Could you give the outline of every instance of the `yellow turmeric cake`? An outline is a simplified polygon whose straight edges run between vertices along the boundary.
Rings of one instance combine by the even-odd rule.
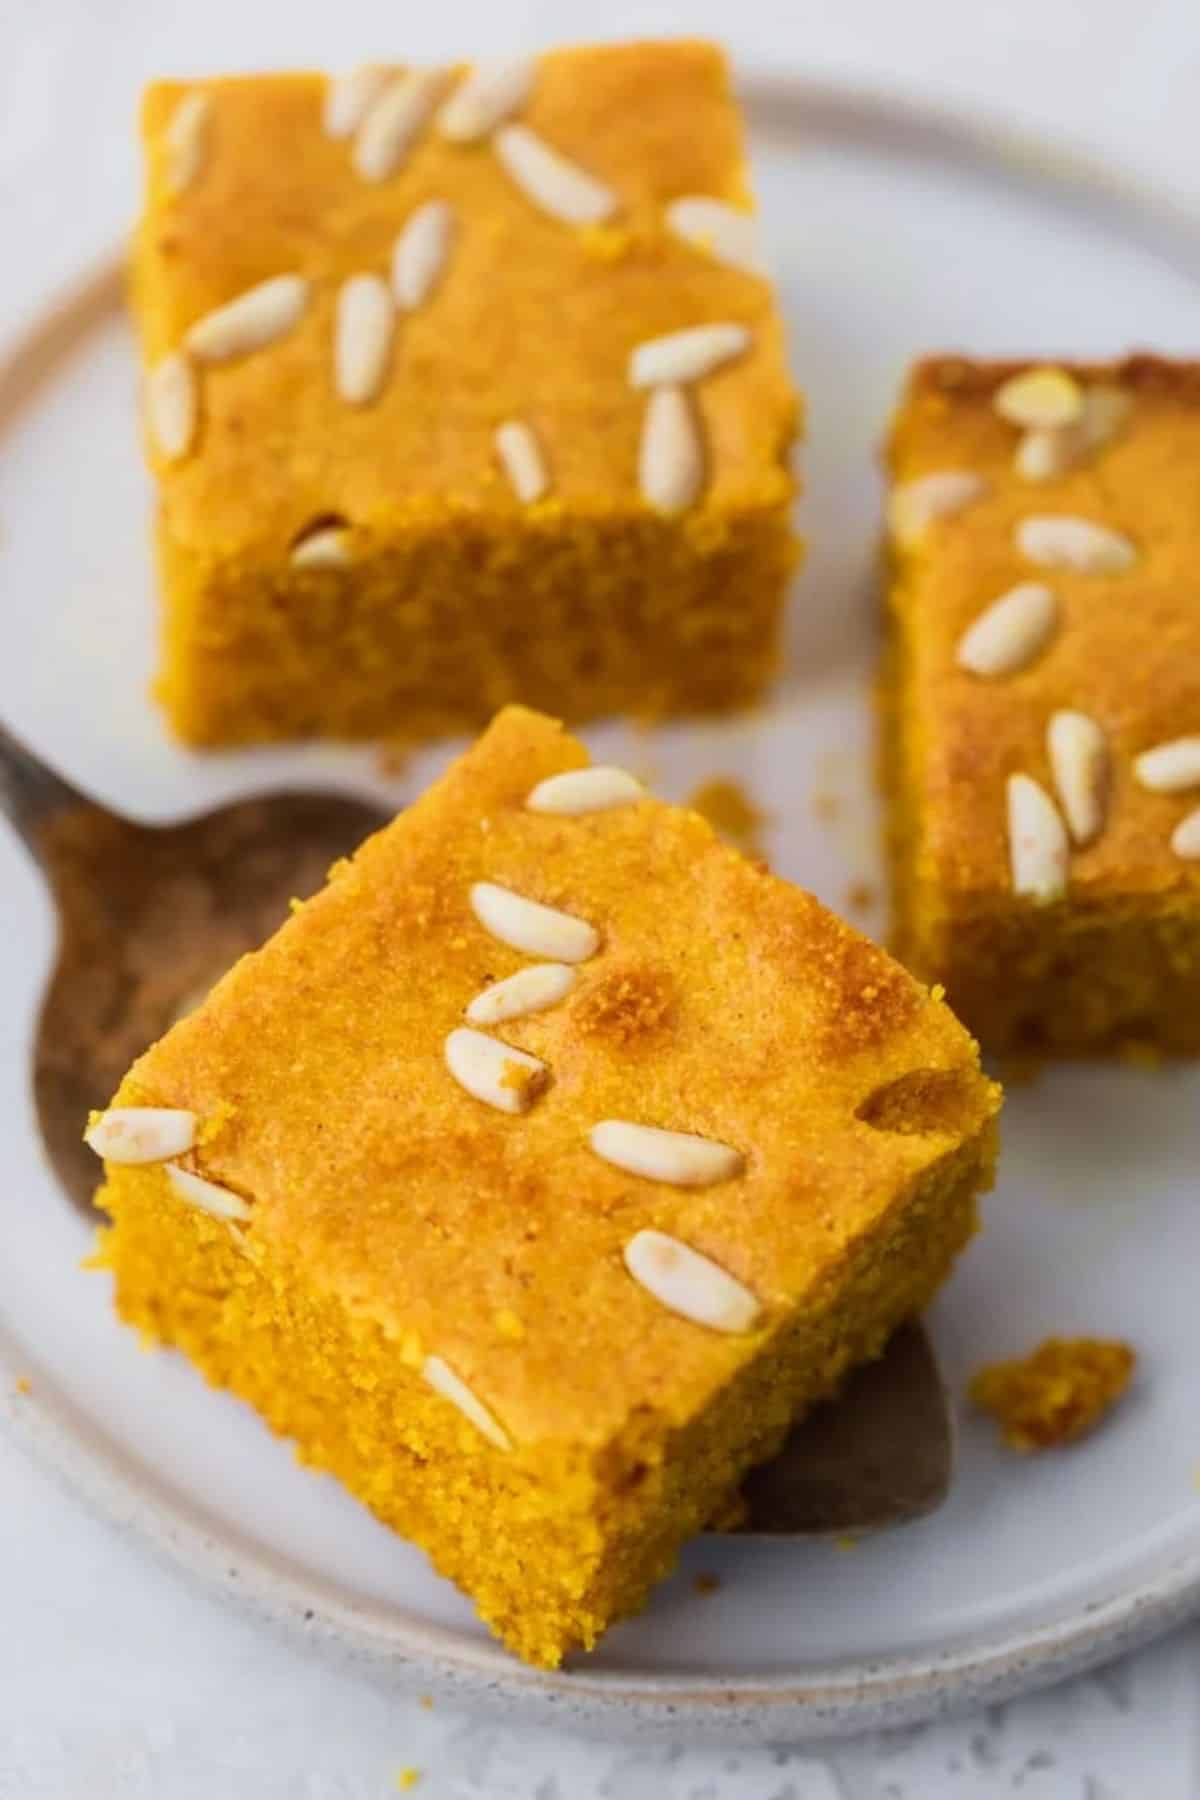
[[[974,1405],[996,1417],[1005,1443],[1023,1455],[1072,1443],[1094,1431],[1127,1391],[1136,1363],[1136,1353],[1121,1340],[1047,1338],[1029,1355],[982,1367],[971,1380],[969,1393]]]
[[[555,722],[514,707],[420,801],[333,871],[329,885],[137,1063],[88,1137],[110,1160],[101,1202],[114,1218],[103,1247],[124,1319],[190,1355],[210,1378],[242,1395],[473,1596],[483,1617],[521,1657],[550,1666],[640,1604],[686,1540],[731,1499],[744,1470],[775,1451],[792,1419],[929,1300],[974,1226],[975,1196],[990,1178],[998,1091],[979,1074],[975,1046],[941,1001],[814,900],[723,847],[699,815],[652,800],[629,775],[597,768]]]
[[[1200,366],[1138,356],[1113,365],[1039,366],[939,358],[916,368],[892,431],[890,650],[884,677],[884,779],[890,798],[897,952],[922,979],[944,983],[951,1003],[988,1048],[1034,1053],[1200,1052],[1200,618],[1195,589],[1200,556]]]
[[[342,80],[295,73],[155,84],[143,102],[146,196],[133,259],[133,296],[146,368],[145,436],[160,495],[157,534],[164,617],[159,693],[177,735],[207,746],[306,735],[413,737],[478,726],[514,698],[571,715],[728,709],[757,697],[775,666],[781,604],[795,554],[787,457],[797,418],[775,300],[758,262],[739,118],[722,53],[704,42],[676,41],[575,49],[473,70],[364,69]]]

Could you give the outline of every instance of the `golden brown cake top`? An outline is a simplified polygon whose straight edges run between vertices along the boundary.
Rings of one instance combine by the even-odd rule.
[[[256,542],[282,553],[312,522],[332,515],[380,534],[405,522],[522,507],[495,443],[498,426],[516,422],[532,431],[547,475],[540,509],[605,516],[648,509],[639,487],[639,451],[649,392],[630,385],[629,357],[639,343],[702,324],[744,326],[748,347],[684,383],[704,462],[695,529],[728,509],[776,505],[791,490],[783,459],[796,420],[778,316],[768,282],[716,253],[724,232],[672,203],[699,198],[731,208],[734,238],[750,204],[740,126],[722,53],[706,43],[677,40],[548,52],[531,63],[527,94],[492,134],[462,143],[444,135],[441,110],[468,77],[447,69],[423,93],[410,87],[415,122],[394,165],[371,161],[381,137],[369,114],[351,136],[330,136],[331,81],[314,73],[155,83],[142,107],[148,181],[132,281],[145,358],[152,370],[182,348],[194,378],[198,423],[174,460],[149,439],[171,532],[216,554]],[[258,283],[299,276],[299,314],[254,351],[217,363],[187,349],[190,328]],[[343,284],[372,275],[374,293],[357,298],[359,348],[384,328],[391,338],[370,399],[351,403],[338,390],[335,343]],[[592,223],[549,211],[501,154],[515,130],[517,159],[548,151],[567,160],[565,213],[577,207]],[[438,217],[424,217],[393,291],[395,245],[414,217],[436,202]],[[426,77],[392,69],[392,98],[404,113],[403,83]]]
[[[998,1098],[978,1072],[975,1046],[947,1009],[885,954],[804,894],[725,848],[698,814],[650,798],[576,817],[531,811],[525,802],[544,778],[587,765],[586,751],[546,717],[511,707],[426,795],[334,872],[331,882],[133,1067],[119,1102],[190,1109],[220,1129],[201,1132],[198,1168],[251,1202],[248,1239],[381,1322],[408,1360],[442,1356],[517,1440],[606,1441],[641,1407],[684,1420],[783,1322],[791,1304],[835,1299],[843,1260],[890,1220],[923,1172],[980,1128]],[[543,958],[513,950],[480,921],[471,893],[486,881],[590,924],[598,947],[573,965],[571,990],[541,1011],[477,1029],[545,1065],[550,1080],[523,1113],[507,1114],[467,1093],[447,1068],[446,1043],[475,995]],[[630,1277],[622,1252],[641,1230],[658,1230],[702,1254],[748,1290],[762,1310],[753,1330],[729,1335],[675,1315]],[[630,1173],[597,1155],[588,1134],[606,1119],[695,1134],[736,1152],[737,1172],[699,1188]]]
[[[889,505],[905,734],[919,764],[921,867],[943,889],[980,897],[1038,885],[1038,868],[1051,884],[1042,897],[1102,900],[1115,895],[1195,892],[1200,874],[1200,775],[1200,614],[1194,585],[1200,554],[1200,365],[1137,356],[1110,364],[977,363],[947,355],[916,366],[892,429],[887,462],[894,484]],[[1015,778],[1017,816],[1007,820]]]

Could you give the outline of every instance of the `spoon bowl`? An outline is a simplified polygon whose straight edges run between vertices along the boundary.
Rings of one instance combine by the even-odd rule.
[[[42,869],[58,916],[57,958],[44,995],[35,1041],[32,1087],[45,1151],[67,1197],[92,1218],[99,1166],[81,1138],[90,1110],[106,1105],[132,1061],[183,1014],[191,1010],[238,957],[261,945],[287,915],[290,900],[307,898],[322,885],[330,866],[388,820],[386,811],[352,798],[326,793],[282,793],[241,800],[178,824],[151,826],[133,822],[95,803],[51,771],[0,726],[0,805]]]

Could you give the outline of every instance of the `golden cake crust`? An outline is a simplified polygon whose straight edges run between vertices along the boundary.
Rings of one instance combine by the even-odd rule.
[[[709,1333],[668,1312],[628,1278],[620,1251],[637,1229],[657,1227],[712,1257],[765,1302],[765,1329],[801,1294],[821,1297],[954,1144],[982,1129],[996,1102],[969,1038],[941,1003],[819,903],[722,847],[700,816],[654,801],[578,819],[534,815],[522,803],[537,780],[587,761],[582,748],[551,722],[513,707],[424,798],[335,872],[331,883],[132,1068],[119,1102],[181,1106],[226,1121],[200,1152],[204,1173],[254,1200],[249,1235],[378,1324],[409,1360],[444,1355],[522,1445],[554,1439],[603,1444],[647,1406],[678,1423],[695,1414],[762,1341]],[[484,879],[593,921],[603,942],[564,1004],[501,1027],[504,1040],[545,1060],[553,1085],[523,1117],[505,1117],[468,1096],[446,1073],[441,1044],[477,991],[529,962],[482,930],[467,896]],[[587,1131],[602,1118],[625,1118],[716,1138],[745,1152],[745,1173],[706,1190],[674,1188],[618,1172],[588,1149]],[[945,1091],[912,1090],[914,1119],[884,1130],[855,1116],[883,1090],[930,1071],[946,1073]]]
[[[1047,721],[1059,709],[1080,710],[1103,727],[1112,759],[1105,827],[1093,843],[1072,849],[1070,898],[1084,905],[1142,896],[1193,903],[1200,888],[1200,865],[1172,854],[1170,835],[1198,796],[1149,792],[1133,778],[1133,758],[1155,744],[1200,731],[1200,612],[1194,603],[1195,569],[1200,552],[1200,365],[1139,355],[1114,363],[1053,363],[1083,383],[1118,387],[1132,400],[1127,418],[1110,441],[1052,480],[1024,480],[1013,466],[1020,433],[993,406],[998,387],[1032,363],[942,356],[917,364],[891,431],[886,460],[894,483],[908,482],[935,471],[966,470],[984,477],[989,490],[955,515],[938,521],[915,549],[894,546],[891,603],[903,659],[900,725],[917,761],[920,879],[947,899],[970,905],[1011,891],[1004,797],[1006,776],[1025,772],[1053,791],[1046,741]],[[1027,667],[1000,680],[981,679],[956,665],[955,650],[967,626],[994,600],[1018,583],[1035,579],[1051,586],[1059,605],[1059,623],[1049,646]],[[1128,536],[1138,552],[1132,568],[1114,576],[1037,567],[1020,554],[1013,537],[1019,521],[1034,514],[1065,514],[1090,520]]]
[[[770,286],[672,237],[661,217],[664,202],[694,193],[749,204],[739,131],[723,55],[706,43],[677,40],[545,53],[521,120],[616,191],[621,208],[610,224],[577,230],[541,214],[512,182],[486,144],[456,145],[427,129],[395,176],[372,184],[353,172],[350,141],[329,138],[320,123],[328,80],[313,73],[154,83],[143,103],[148,192],[134,257],[134,294],[147,362],[175,349],[194,320],[266,278],[295,271],[312,279],[313,297],[300,323],[266,351],[205,371],[197,451],[173,465],[153,454],[169,536],[216,558],[255,546],[281,555],[311,520],[335,513],[384,538],[400,527],[463,514],[520,511],[496,463],[491,434],[502,420],[519,417],[535,427],[554,473],[552,508],[594,517],[647,511],[635,484],[643,398],[627,385],[626,360],[638,341],[700,322],[732,318],[753,328],[749,354],[705,380],[698,392],[711,473],[705,500],[688,519],[689,531],[733,509],[777,506],[792,490],[782,462],[797,416]],[[362,270],[386,275],[399,227],[428,199],[447,200],[457,217],[451,263],[434,303],[399,319],[389,376],[373,405],[351,409],[333,392],[331,343],[337,283]],[[180,193],[169,192],[165,132],[180,99],[197,89],[212,97],[212,115],[202,176]]]

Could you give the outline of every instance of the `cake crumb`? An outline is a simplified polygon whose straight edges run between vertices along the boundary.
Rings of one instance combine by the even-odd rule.
[[[1027,1357],[990,1365],[977,1372],[969,1386],[971,1402],[997,1419],[1004,1443],[1021,1454],[1071,1443],[1095,1429],[1128,1388],[1137,1358],[1132,1348],[1124,1342],[1085,1338],[1071,1339],[1049,1338]]]
[[[850,883],[846,891],[845,900],[847,910],[858,913],[866,912],[874,905],[878,892],[873,884],[864,880],[857,880]]]
[[[434,1698],[430,1695],[420,1695],[418,1703],[423,1710],[434,1710]]]
[[[859,1545],[859,1538],[851,1534],[840,1534],[833,1539],[833,1546],[836,1551],[843,1553],[856,1550]]]
[[[304,900],[296,896],[291,896],[288,901],[288,911],[293,915],[299,913],[303,908],[305,904]]]
[[[402,1791],[408,1791],[416,1787],[421,1779],[421,1771],[413,1766],[407,1766],[399,1771],[396,1780],[396,1787]]]
[[[719,1590],[722,1585],[721,1579],[716,1573],[709,1571],[704,1571],[699,1573],[694,1577],[693,1584],[694,1591],[698,1594],[707,1596]]]
[[[686,804],[703,817],[720,837],[745,853],[761,857],[763,853],[762,833],[770,817],[756,805],[741,783],[731,777],[715,776],[699,784],[688,797]]]
[[[18,1377],[15,1383],[15,1390],[17,1394],[24,1396],[30,1395],[32,1391],[31,1383],[28,1377],[22,1375]]]
[[[812,796],[812,808],[815,816],[822,822],[828,824],[835,822],[841,814],[841,801],[838,795],[826,789],[817,789]]]
[[[394,779],[404,774],[412,758],[414,746],[410,740],[397,739],[384,741],[377,746],[375,757],[375,765],[378,773],[386,779]]]

